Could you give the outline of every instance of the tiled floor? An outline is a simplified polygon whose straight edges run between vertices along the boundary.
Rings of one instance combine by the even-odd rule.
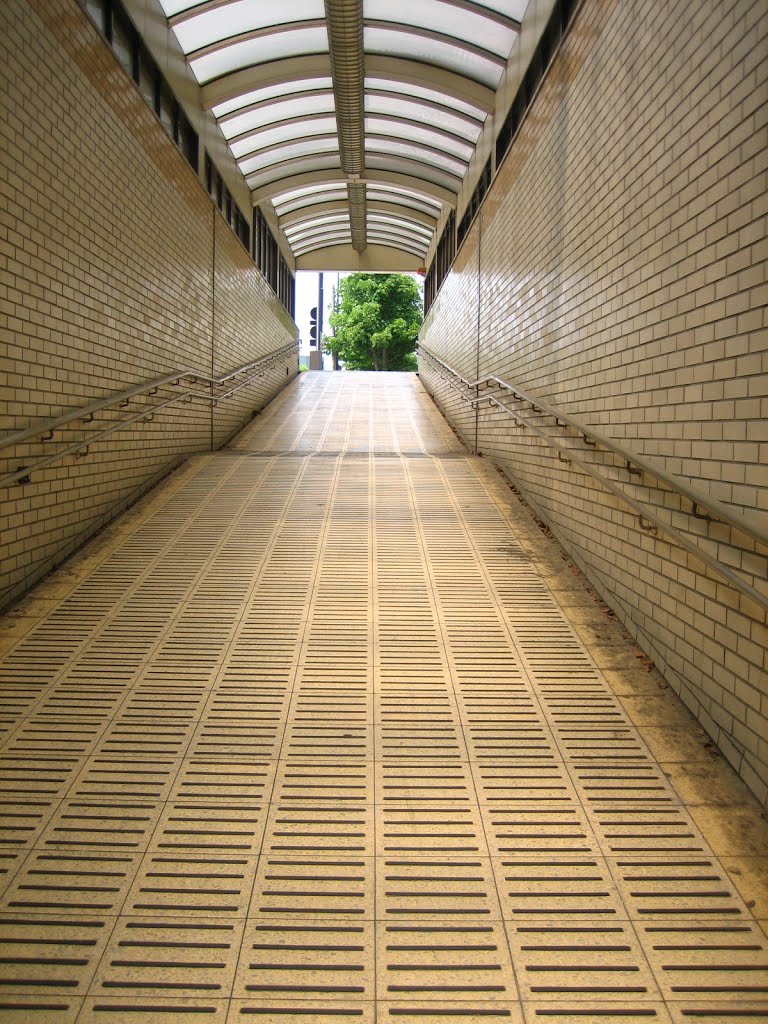
[[[224,452],[192,460],[3,620],[2,854],[0,1021],[115,1021],[415,1024],[504,1020],[513,1024],[768,1021],[767,826],[758,808],[678,702],[489,465],[466,454],[417,383],[410,375],[304,374]]]

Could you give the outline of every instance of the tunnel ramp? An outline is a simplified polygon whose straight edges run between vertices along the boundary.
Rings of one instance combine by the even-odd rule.
[[[755,1020],[768,1013],[768,946],[757,915],[766,915],[759,884],[734,885],[768,848],[766,827],[736,782],[729,782],[675,700],[638,681],[619,645],[583,643],[584,624],[602,616],[577,579],[567,584],[544,559],[499,476],[463,450],[410,375],[317,375],[297,381],[223,453],[197,458],[9,617],[2,661],[5,733],[0,754],[4,816],[0,1019],[31,1021],[179,1021],[362,1022],[533,1021],[665,1022]],[[733,796],[727,815],[702,805],[707,777]]]

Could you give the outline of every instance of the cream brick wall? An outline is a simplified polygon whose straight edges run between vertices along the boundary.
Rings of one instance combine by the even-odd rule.
[[[217,230],[215,252],[216,269],[214,303],[214,320],[213,375],[224,375],[234,367],[242,365],[290,341],[296,330],[288,314],[277,301],[272,290],[223,218],[216,210]],[[297,358],[295,354],[266,371],[265,376],[254,386],[244,388],[218,405],[214,419],[214,447],[221,445],[239,429],[254,409],[258,409],[297,374]],[[265,309],[270,310],[271,316],[264,316]]]
[[[295,327],[185,161],[75,0],[8,0],[0,6],[0,432],[8,433],[183,367],[218,375],[284,346],[295,337]],[[174,406],[93,446],[85,459],[72,456],[34,474],[31,484],[8,487],[0,493],[0,604],[11,600],[187,454],[223,442],[295,374],[295,358],[287,360],[213,411],[204,401]],[[0,452],[0,474],[42,458],[84,434],[79,423],[52,439]],[[87,429],[95,430],[171,395],[170,389],[154,399],[134,402],[127,410],[102,413]]]
[[[768,510],[768,391],[766,193],[768,8],[751,0],[691,4],[678,0],[585,0],[526,121],[498,173],[473,231],[480,235],[480,332],[470,328],[454,270],[446,280],[421,335],[424,344],[462,372],[477,358],[481,374],[496,373],[651,458],[720,500],[758,515]],[[479,449],[502,465],[761,799],[768,798],[768,660],[764,611],[667,540],[638,530],[636,515],[586,474],[557,460],[552,449],[499,413],[484,408],[479,417]],[[626,488],[630,494],[666,506],[669,522],[702,535],[702,545],[766,592],[766,551],[717,523],[706,528],[645,479]],[[581,454],[609,476],[622,476],[614,459],[583,450]],[[424,384],[443,399],[437,375],[423,362]]]
[[[430,348],[441,353],[442,357],[466,379],[476,379],[479,364],[477,346],[479,323],[479,224],[477,220],[468,233],[461,248],[457,254],[450,272],[427,314],[421,334]],[[475,447],[477,418],[475,411],[462,401],[456,390],[436,375],[428,376],[422,372],[422,380],[428,390],[444,411],[460,438],[470,447]]]

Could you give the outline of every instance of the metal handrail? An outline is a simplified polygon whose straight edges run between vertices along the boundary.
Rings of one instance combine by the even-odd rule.
[[[576,463],[581,469],[624,502],[638,514],[641,528],[648,532],[655,532],[660,529],[675,541],[681,547],[698,558],[752,600],[763,607],[768,608],[768,595],[763,594],[739,576],[734,570],[720,562],[674,527],[667,523],[646,506],[626,494],[621,487],[601,474],[589,463],[571,449],[561,445],[539,428],[529,422],[515,410],[511,409],[494,396],[487,396],[469,401],[472,406],[484,401],[492,403],[513,417],[522,425],[531,430],[557,451],[560,461]],[[651,528],[643,526],[643,519],[651,524]]]
[[[90,422],[96,412],[117,405],[127,405],[131,398],[154,394],[165,384],[176,384],[186,378],[213,386],[225,383],[245,372],[255,369],[259,370],[222,394],[207,394],[187,388],[171,398],[145,409],[79,441],[73,443],[49,456],[0,477],[0,488],[24,480],[32,473],[48,466],[67,456],[78,452],[135,422],[151,420],[157,411],[172,405],[194,399],[211,402],[214,406],[221,400],[229,397],[263,375],[270,366],[298,347],[298,342],[293,342],[267,355],[237,368],[222,376],[215,377],[192,370],[182,370],[131,388],[16,433],[0,439],[0,450],[46,433],[49,440],[57,428],[77,420]]]
[[[133,398],[146,394],[152,394],[159,388],[168,384],[179,384],[182,380],[191,379],[192,383],[203,383],[213,386],[220,385],[245,372],[273,361],[277,361],[282,356],[297,347],[297,342],[293,342],[265,356],[242,365],[222,376],[213,376],[188,368],[184,368],[95,401],[71,411],[0,438],[0,451],[43,434],[50,434],[60,427],[79,419],[89,421],[95,413],[112,406],[127,403]],[[240,388],[236,388],[218,398],[226,397]],[[200,399],[208,399],[212,396],[199,394]],[[187,392],[178,398],[184,397],[191,392]]]
[[[553,406],[495,375],[488,375],[471,382],[420,344],[418,350],[453,376],[464,386],[470,389],[484,387],[492,383],[510,392],[519,399],[530,404],[534,410],[542,412],[571,427],[583,436],[618,454],[626,461],[628,469],[635,467],[662,481],[669,487],[689,500],[695,509],[704,508],[718,518],[762,543],[768,546],[768,530],[742,513],[738,513],[714,498],[698,490],[645,456],[639,455],[613,439],[583,424],[568,414],[564,414]],[[470,399],[466,396],[470,404],[476,404],[480,399]],[[507,406],[501,406],[510,412]]]

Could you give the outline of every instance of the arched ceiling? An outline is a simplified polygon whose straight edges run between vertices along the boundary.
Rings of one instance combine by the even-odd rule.
[[[270,199],[300,268],[304,257],[351,247],[375,270],[376,252],[400,251],[407,265],[424,261],[443,207],[453,207],[518,33],[528,0],[258,0],[160,0],[202,91],[204,105],[212,111],[252,192],[254,205]]]

